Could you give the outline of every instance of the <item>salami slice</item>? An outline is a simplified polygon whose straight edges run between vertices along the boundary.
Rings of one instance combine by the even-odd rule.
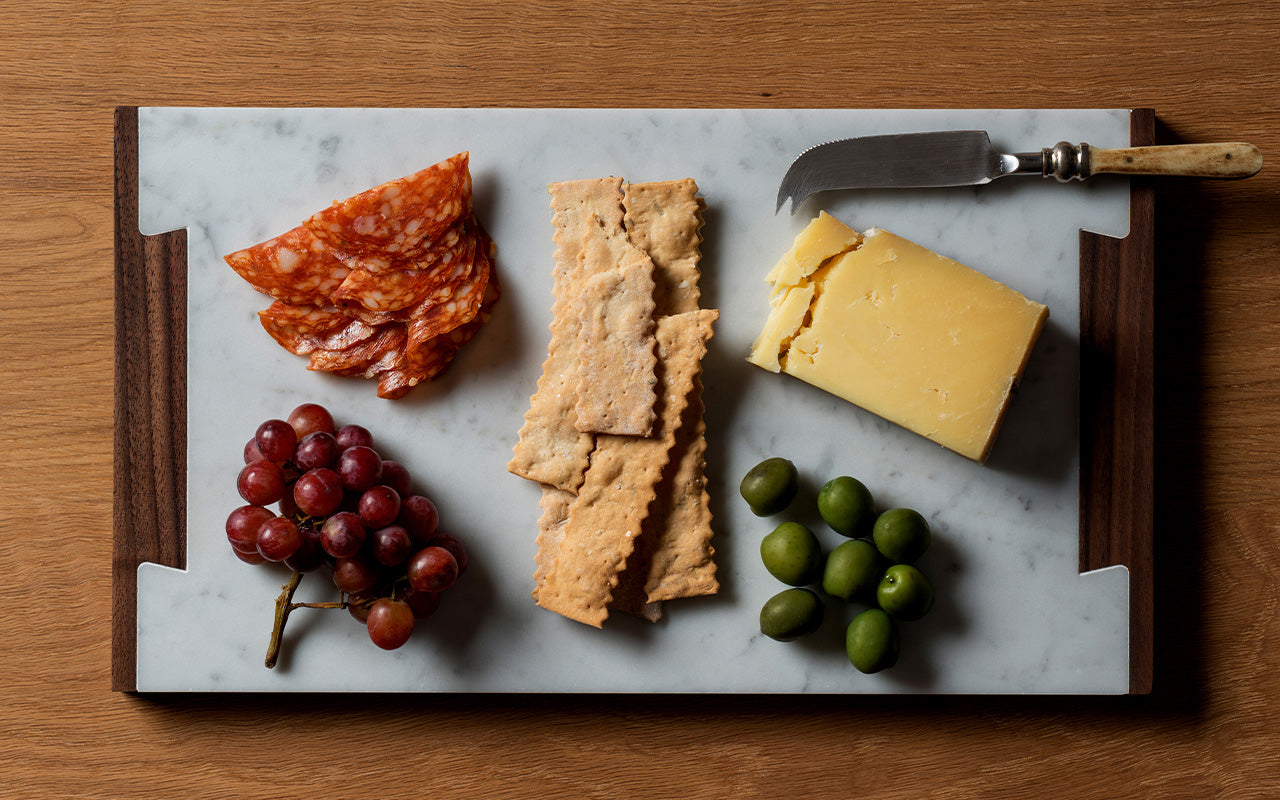
[[[274,238],[226,256],[224,260],[254,288],[278,300],[297,305],[330,305],[329,297],[339,287],[351,270],[303,225]]]
[[[390,323],[379,328],[374,336],[341,349],[318,349],[310,353],[308,366],[309,370],[330,372],[338,375],[371,378],[386,370],[399,368],[404,362],[407,337],[405,326],[400,323]]]
[[[383,371],[378,376],[378,396],[387,399],[397,399],[404,396],[413,386],[436,378],[447,370],[459,350],[471,340],[488,321],[501,294],[496,272],[491,269],[483,300],[476,314],[471,320],[448,332],[407,348],[403,366]]]
[[[293,305],[278,300],[259,314],[259,319],[267,333],[288,351],[296,355],[306,355],[317,349],[340,350],[371,337],[377,332],[375,328],[349,316],[341,310],[332,306],[323,307],[304,305]]]
[[[460,220],[438,237],[432,240],[423,252],[415,258],[408,258],[402,255],[379,255],[369,252],[354,254],[334,250],[335,255],[353,270],[359,269],[376,274],[408,269],[427,269],[440,263],[439,269],[447,269],[451,261],[466,254],[467,239],[474,236],[475,217],[471,215]]]
[[[434,293],[412,311],[408,332],[410,348],[453,330],[471,321],[477,314],[484,301],[491,271],[490,249],[492,243],[481,229],[481,238],[476,244],[474,266],[467,277],[455,286],[449,287],[447,292]]]
[[[448,256],[418,268],[397,271],[373,272],[362,269],[353,269],[332,295],[332,301],[350,314],[373,324],[394,320],[406,321],[414,317],[414,307],[436,305],[447,299],[471,275],[476,259],[478,226],[470,226],[469,232],[461,241],[462,247]]]
[[[385,183],[337,203],[309,218],[304,225],[331,247],[351,255],[392,260],[418,258],[429,249],[433,240],[471,213],[471,183],[468,152],[463,152],[412,175]]]

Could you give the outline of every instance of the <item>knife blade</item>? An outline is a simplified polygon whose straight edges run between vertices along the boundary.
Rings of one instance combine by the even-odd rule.
[[[1003,153],[994,149],[986,131],[964,130],[859,137],[820,144],[803,152],[791,165],[780,184],[775,213],[790,199],[792,215],[804,200],[817,192],[841,189],[954,187],[985,184],[1008,175],[1052,176],[1061,182],[1085,179],[1095,174],[1164,175],[1244,179],[1260,171],[1263,156],[1255,145],[1241,142],[1175,145],[1106,149],[1062,142],[1037,152]]]

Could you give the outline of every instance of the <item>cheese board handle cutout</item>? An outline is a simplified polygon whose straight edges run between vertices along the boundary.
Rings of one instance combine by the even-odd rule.
[[[1263,161],[1260,150],[1254,145],[1242,142],[1144,146],[1112,149],[1094,148],[1085,143],[1076,147],[1063,142],[1043,152],[1043,170],[1060,181],[1081,180],[1097,174],[1112,174],[1236,179],[1250,177],[1260,171]]]
[[[1129,693],[1150,694],[1153,676],[1154,574],[1153,550],[1154,520],[1154,190],[1152,184],[1135,181],[1130,190],[1130,231],[1124,239],[1080,231],[1081,383],[1080,571],[1088,571],[1121,564],[1129,570]],[[1131,111],[1131,142],[1138,147],[1150,145],[1155,138],[1155,113],[1148,108]]]
[[[145,561],[178,568],[185,568],[186,372],[187,233],[184,229],[147,237],[138,228],[138,110],[134,107],[115,108],[114,151],[114,481],[113,505],[112,688],[115,692],[136,690],[136,654],[137,567]]]

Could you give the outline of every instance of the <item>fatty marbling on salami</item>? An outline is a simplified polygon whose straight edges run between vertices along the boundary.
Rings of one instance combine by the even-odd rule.
[[[289,353],[308,357],[308,369],[377,380],[379,397],[400,398],[413,387],[445,372],[456,354],[487,321],[500,294],[495,273],[493,242],[472,212],[469,153],[463,152],[414,174],[364,191],[311,216],[300,226],[264,242],[225,256],[226,262],[254,288],[275,299],[258,317],[266,332]]]

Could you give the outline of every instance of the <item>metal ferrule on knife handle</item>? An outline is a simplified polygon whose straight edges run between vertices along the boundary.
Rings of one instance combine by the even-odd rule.
[[[1041,172],[1043,177],[1053,176],[1060,182],[1068,182],[1072,180],[1083,180],[1091,175],[1091,147],[1086,143],[1081,143],[1078,147],[1064,141],[1051,148],[1043,148]]]

